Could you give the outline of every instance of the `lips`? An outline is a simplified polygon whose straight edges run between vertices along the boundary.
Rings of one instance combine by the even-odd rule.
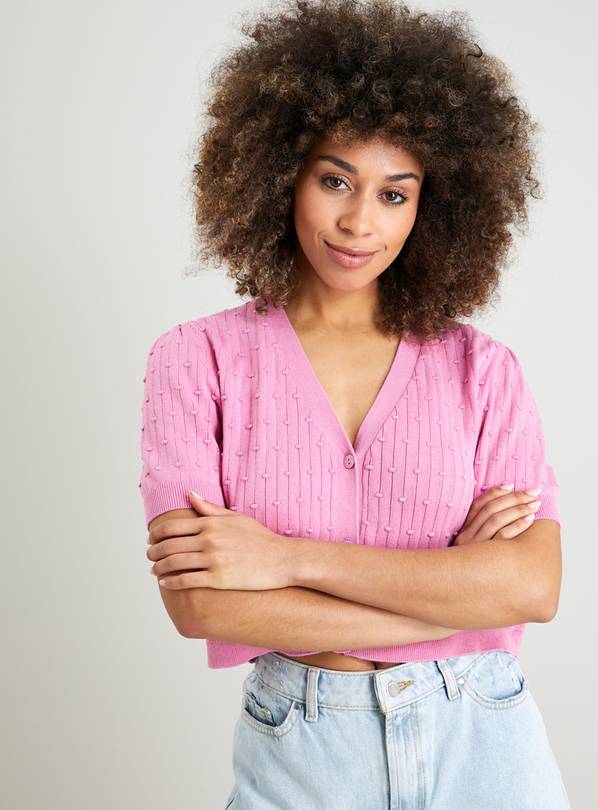
[[[368,251],[348,248],[331,243],[326,240],[324,240],[329,246],[338,251],[350,256],[368,256],[373,255],[374,251]]]
[[[362,253],[346,252],[346,249],[337,249],[325,240],[324,241],[327,251],[331,259],[338,265],[344,268],[359,268],[363,267],[372,261],[377,252],[366,252]]]

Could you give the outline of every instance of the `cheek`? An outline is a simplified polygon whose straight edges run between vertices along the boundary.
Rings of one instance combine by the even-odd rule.
[[[388,226],[385,230],[384,239],[389,248],[389,251],[398,251],[402,246],[409,235],[415,223],[417,211],[411,210],[403,213],[401,217],[395,218],[388,222]]]
[[[295,224],[298,231],[307,236],[315,231],[319,231],[326,227],[326,220],[329,215],[327,206],[323,200],[321,194],[315,193],[313,189],[306,189],[297,194],[295,202],[294,213]]]

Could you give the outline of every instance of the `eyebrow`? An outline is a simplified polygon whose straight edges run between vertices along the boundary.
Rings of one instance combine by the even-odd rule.
[[[318,155],[316,159],[321,160],[329,161],[346,171],[351,172],[357,175],[359,170],[351,164],[343,160],[332,155]],[[391,181],[398,181],[411,178],[415,179],[419,183],[421,178],[416,173],[410,172],[405,172],[397,174],[387,175],[385,179]]]

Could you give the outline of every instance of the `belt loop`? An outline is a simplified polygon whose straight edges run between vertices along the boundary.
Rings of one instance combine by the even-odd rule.
[[[320,668],[310,666],[308,669],[307,678],[306,701],[305,719],[308,721],[317,721],[318,717],[318,689],[317,691],[318,680],[321,670]]]
[[[453,671],[450,665],[448,664],[446,659],[437,659],[436,663],[443,676],[449,701],[460,697],[460,691]]]

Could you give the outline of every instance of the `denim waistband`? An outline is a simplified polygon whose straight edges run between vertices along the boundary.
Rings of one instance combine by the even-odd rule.
[[[319,705],[335,708],[358,709],[379,709],[385,714],[421,699],[441,688],[446,689],[447,696],[451,701],[460,696],[459,680],[479,659],[493,651],[483,651],[448,658],[417,662],[407,662],[383,669],[351,672],[336,671],[291,660],[274,652],[265,653],[257,658],[252,671],[269,687],[289,698],[305,703],[316,712]],[[505,656],[512,657],[512,653],[505,651]]]

